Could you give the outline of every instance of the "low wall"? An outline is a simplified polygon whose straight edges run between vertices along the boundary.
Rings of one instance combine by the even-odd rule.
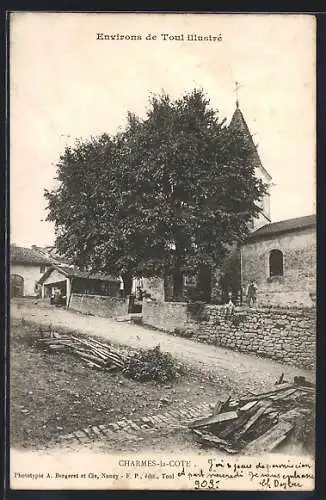
[[[122,299],[120,298],[104,296],[79,294],[73,293],[70,302],[69,309],[81,312],[85,314],[91,314],[99,316],[108,317],[113,317],[125,315],[128,313],[128,300]]]
[[[142,308],[142,319],[144,324],[171,333],[175,332],[176,328],[181,327],[187,322],[187,304],[178,302],[145,302],[144,300]]]
[[[187,305],[182,303],[148,303],[143,306],[143,322],[154,327],[179,335],[185,336],[197,341],[224,347],[273,359],[292,365],[304,368],[313,368],[315,364],[316,334],[316,309],[265,307],[267,308],[236,308],[232,315],[226,316],[225,306],[205,305],[191,311]]]

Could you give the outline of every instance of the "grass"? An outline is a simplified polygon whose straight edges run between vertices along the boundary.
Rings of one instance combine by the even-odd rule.
[[[214,402],[220,397],[224,397],[228,389],[224,381],[222,395],[220,381],[213,382],[202,374],[188,373],[172,383],[159,384],[151,382],[140,382],[128,379],[119,374],[114,375],[84,366],[81,360],[65,352],[46,352],[34,343],[39,335],[38,327],[22,321],[11,326],[10,353],[11,374],[10,379],[10,422],[11,446],[18,448],[44,448],[57,436],[91,425],[97,425],[125,418],[134,418],[162,412],[160,399],[163,395],[171,402],[163,408],[169,409],[210,400]]]

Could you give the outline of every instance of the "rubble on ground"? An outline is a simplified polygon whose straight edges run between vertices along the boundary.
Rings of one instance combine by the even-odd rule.
[[[314,384],[308,381],[303,377],[294,377],[293,383],[283,382],[283,374],[272,390],[262,393],[251,393],[237,400],[232,400],[230,396],[226,401],[217,401],[211,415],[192,422],[189,426],[198,442],[207,447],[214,447],[229,453],[256,454],[272,452],[289,437],[303,444],[307,443],[311,445],[314,438],[314,408],[315,388]]]

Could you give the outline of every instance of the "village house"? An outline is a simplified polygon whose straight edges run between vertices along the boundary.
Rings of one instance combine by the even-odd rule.
[[[64,298],[66,307],[70,307],[72,296],[81,296],[85,295],[89,296],[119,297],[120,285],[120,279],[100,274],[92,274],[88,272],[80,270],[72,266],[52,264],[40,278],[38,283],[41,288],[41,298],[48,298],[52,296],[55,290],[60,291],[60,295]]]
[[[10,259],[11,263],[10,270],[10,292],[12,297],[37,296],[38,294],[38,282],[41,277],[51,265],[50,260],[33,248],[27,248],[14,245],[11,245],[10,250]]]
[[[311,215],[268,224],[251,233],[241,248],[241,280],[244,290],[252,280],[257,284],[257,305],[283,305],[310,306],[315,302],[316,292],[316,215]]]

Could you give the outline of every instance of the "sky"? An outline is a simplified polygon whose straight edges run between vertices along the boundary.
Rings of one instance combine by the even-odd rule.
[[[105,133],[113,133],[124,126],[128,110],[144,117],[150,93],[159,93],[163,90],[174,99],[195,88],[203,88],[220,117],[230,120],[235,108],[235,81],[241,82],[238,94],[240,106],[255,141],[263,164],[273,178],[271,194],[271,216],[273,221],[315,213],[315,17],[308,15],[170,14],[36,13],[19,12],[11,14],[10,45],[10,220],[11,242],[23,246],[54,244],[54,225],[46,221],[46,202],[43,195],[44,188],[50,189],[55,185],[56,163],[65,146],[74,143],[75,139]],[[99,40],[98,33],[105,35],[138,35],[142,40]],[[211,41],[188,41],[187,34],[211,37]]]

